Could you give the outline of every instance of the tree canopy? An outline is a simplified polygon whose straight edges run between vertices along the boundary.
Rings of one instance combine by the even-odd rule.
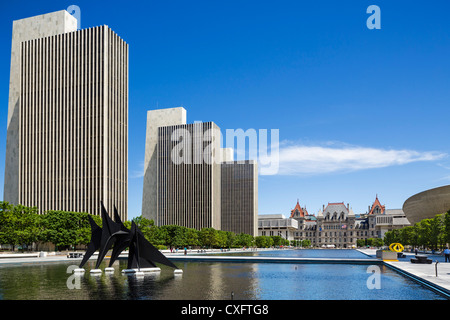
[[[412,226],[409,226],[387,232],[384,237],[384,244],[387,245],[398,242],[404,245],[410,245],[414,247],[421,247],[435,249],[441,248],[450,242],[450,209],[448,212],[436,215],[435,217],[428,219],[424,219]]]

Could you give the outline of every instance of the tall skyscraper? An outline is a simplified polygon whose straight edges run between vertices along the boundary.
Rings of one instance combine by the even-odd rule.
[[[220,229],[220,130],[213,122],[186,124],[186,110],[182,107],[148,111],[144,185],[142,216],[154,220],[157,225],[168,225],[172,224],[199,229],[206,227]]]
[[[127,220],[128,113],[128,45],[106,25],[77,31],[77,20],[66,11],[55,12],[15,21],[13,25],[7,143],[5,173],[4,200],[12,203],[38,207],[41,212],[52,210],[64,210],[100,214],[100,200],[111,213],[115,205],[122,218]]]
[[[146,144],[145,149],[144,176],[143,187],[142,216],[146,218],[151,219],[158,225],[157,204],[158,189],[157,172],[157,160],[158,128],[166,126],[186,124],[186,110],[181,107],[173,108],[151,110],[147,112]]]
[[[257,235],[257,165],[252,161],[234,162],[232,150],[220,147],[221,139],[220,128],[213,122],[186,124],[186,110],[182,107],[165,109],[151,110],[147,112],[147,122],[145,166],[142,213],[143,217],[154,220],[157,226],[173,224],[198,229],[209,227],[217,229]],[[225,180],[221,177],[225,173]]]
[[[157,200],[158,206],[158,225],[169,225],[173,224],[198,229],[211,227],[220,230],[220,195],[220,160],[215,161],[216,156],[220,159],[220,129],[212,122],[206,122],[162,127],[158,128],[158,144],[157,167],[158,175],[157,180],[158,196]]]
[[[221,164],[221,230],[233,232],[237,234],[243,233],[258,236],[258,230],[258,174],[257,163],[253,160],[247,160],[243,161],[226,161]]]

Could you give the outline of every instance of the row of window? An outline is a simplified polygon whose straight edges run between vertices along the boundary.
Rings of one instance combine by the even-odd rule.
[[[324,237],[339,237],[343,236],[345,237],[347,236],[347,232],[324,232]],[[374,236],[378,233],[375,231],[356,231],[354,236]],[[296,237],[314,237],[316,236],[316,232],[296,232],[294,233]],[[349,236],[353,236],[353,231],[349,231]],[[319,232],[317,236],[322,237],[322,232]]]

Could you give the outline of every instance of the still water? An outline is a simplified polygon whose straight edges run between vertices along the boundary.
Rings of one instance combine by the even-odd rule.
[[[138,300],[142,299],[159,300],[181,300],[185,299],[198,300],[230,299],[232,292],[235,299],[291,300],[310,299],[331,300],[397,300],[429,300],[445,298],[388,268],[380,265],[380,289],[369,289],[366,282],[372,273],[367,273],[368,265],[324,264],[233,263],[199,262],[175,262],[184,272],[181,276],[174,275],[172,269],[161,266],[161,272],[148,274],[140,278],[122,274],[121,270],[126,268],[126,261],[119,261],[114,264],[115,270],[113,274],[90,275],[89,270],[94,267],[95,261],[89,261],[85,267],[87,273],[77,278],[66,270],[74,263],[68,262],[11,266],[5,265],[0,266],[0,299],[5,300],[64,299],[69,300]],[[323,257],[325,250],[318,254],[316,250],[291,251],[284,250],[280,251],[248,254],[283,255],[307,254],[311,257],[317,254]],[[355,257],[362,258],[365,256],[353,250],[329,250],[330,257]]]

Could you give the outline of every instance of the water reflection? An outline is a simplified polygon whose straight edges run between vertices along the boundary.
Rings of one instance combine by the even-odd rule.
[[[57,299],[78,300],[185,300],[215,300],[230,299],[233,292],[235,300],[267,299],[271,300],[282,299],[290,300],[307,299],[365,299],[441,299],[442,297],[393,271],[385,267],[381,267],[381,290],[369,290],[366,285],[367,278],[366,265],[291,264],[263,263],[235,263],[179,262],[178,267],[184,270],[182,275],[174,275],[172,268],[161,266],[161,273],[146,273],[141,277],[123,274],[121,270],[126,268],[126,261],[115,262],[113,273],[102,273],[94,276],[89,273],[90,269],[95,267],[95,261],[91,261],[86,264],[86,272],[72,281],[78,281],[79,289],[69,289],[67,283],[69,277],[74,275],[66,273],[71,263],[58,263],[34,265],[0,266],[0,299],[11,300]],[[104,271],[105,263],[99,267]]]

